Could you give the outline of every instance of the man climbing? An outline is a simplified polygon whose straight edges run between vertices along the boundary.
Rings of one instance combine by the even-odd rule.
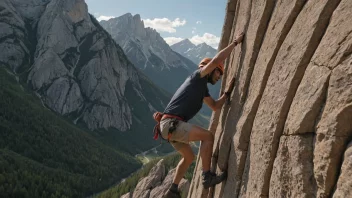
[[[216,102],[209,94],[207,83],[215,84],[221,77],[224,71],[224,67],[223,63],[230,54],[237,44],[242,42],[244,35],[242,32],[236,37],[235,41],[222,50],[213,58],[206,58],[201,61],[197,70],[189,76],[176,92],[165,109],[160,122],[160,130],[161,136],[169,141],[172,145],[183,157],[178,164],[176,169],[176,173],[173,180],[173,183],[165,196],[166,198],[177,197],[181,197],[178,188],[178,184],[195,158],[189,143],[190,141],[201,141],[200,154],[203,166],[202,183],[205,189],[216,185],[226,179],[226,172],[220,175],[210,172],[211,159],[214,139],[213,134],[209,131],[198,126],[186,122],[194,117],[201,108],[203,102],[209,106],[214,111],[221,108],[226,100],[230,95],[234,87],[234,80],[232,80],[228,89]]]

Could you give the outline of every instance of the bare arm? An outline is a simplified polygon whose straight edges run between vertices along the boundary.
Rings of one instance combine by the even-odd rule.
[[[215,111],[221,108],[225,102],[230,96],[234,88],[235,80],[235,78],[232,78],[230,82],[229,86],[226,92],[222,93],[220,98],[219,99],[215,101],[212,97],[208,96],[209,97],[204,97],[203,102],[207,104],[213,111]]]
[[[213,71],[216,67],[218,65],[224,62],[226,58],[230,55],[233,50],[238,43],[242,42],[244,34],[242,32],[241,34],[237,36],[234,42],[233,42],[225,48],[216,54],[214,58],[205,66],[201,69],[200,76],[202,78]]]
[[[210,97],[204,97],[203,102],[209,106],[213,111],[215,111],[221,108],[225,102],[227,98],[227,97],[224,93],[219,99],[215,101],[212,97],[208,96]]]

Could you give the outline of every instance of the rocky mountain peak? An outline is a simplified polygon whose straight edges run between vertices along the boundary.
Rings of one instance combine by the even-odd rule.
[[[181,54],[182,55],[184,55],[184,53],[196,47],[196,45],[192,43],[189,39],[185,39],[181,41],[170,46],[171,48],[172,49],[177,52]],[[186,56],[184,56],[187,58],[190,58]]]
[[[172,49],[185,57],[191,60],[196,64],[200,64],[198,63],[205,57],[214,57],[217,51],[215,49],[208,45],[204,42],[200,44],[196,45],[192,43],[189,39],[185,39],[171,46]]]
[[[215,49],[209,45],[204,42],[200,44],[195,47],[202,49],[200,50],[203,50],[214,51]]]
[[[89,129],[105,129],[114,128],[121,131],[125,131],[131,128],[133,117],[139,112],[132,110],[128,97],[136,98],[147,107],[148,111],[154,111],[157,106],[162,107],[163,102],[158,99],[149,99],[144,94],[142,82],[146,83],[144,89],[159,89],[154,87],[146,79],[129,61],[122,50],[111,37],[89,13],[84,0],[56,0],[46,1],[34,0],[30,1],[20,0],[5,0],[0,2],[0,7],[5,17],[1,19],[0,49],[13,49],[0,54],[0,61],[5,66],[25,77],[27,82],[40,98],[45,106],[58,113],[73,118],[74,123],[80,122],[86,124]],[[129,23],[134,21],[131,14],[127,14],[116,20],[110,20],[110,22],[125,21],[137,30],[145,30],[138,16],[134,16],[139,24]]]
[[[141,19],[141,16],[138,14],[137,14],[133,16],[133,19],[137,22],[143,21]]]
[[[181,41],[177,44],[182,45],[195,46],[195,44],[193,44],[189,39],[185,39]]]
[[[170,47],[155,29],[149,27],[145,28],[139,15],[132,16],[131,14],[125,14],[125,15],[106,21],[101,21],[101,25],[111,34],[113,39],[121,46],[129,59],[135,66],[139,68],[156,84],[166,90],[171,90],[171,92],[175,91],[183,81],[196,67],[192,62],[174,52]]]
[[[84,0],[72,0],[74,1],[69,1],[71,2],[67,4],[63,4],[65,5],[65,9],[67,9],[67,13],[74,24],[75,23],[85,20],[88,20],[89,18],[88,9],[87,5]]]

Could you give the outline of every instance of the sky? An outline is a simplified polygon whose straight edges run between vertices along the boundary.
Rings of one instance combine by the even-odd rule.
[[[88,11],[92,14],[99,20],[107,20],[110,18],[117,17],[130,12],[132,15],[139,14],[144,22],[145,26],[156,29],[168,44],[171,45],[184,39],[187,38],[196,45],[204,42],[217,49],[221,34],[224,21],[227,0],[85,0],[88,6]]]

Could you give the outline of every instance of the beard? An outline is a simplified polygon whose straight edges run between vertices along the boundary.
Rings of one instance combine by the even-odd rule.
[[[215,80],[211,80],[211,82],[209,82],[213,85],[214,85],[218,82]]]
[[[218,81],[214,78],[214,74],[215,70],[213,70],[208,76],[208,83],[213,84],[211,85],[215,85],[217,82]]]

